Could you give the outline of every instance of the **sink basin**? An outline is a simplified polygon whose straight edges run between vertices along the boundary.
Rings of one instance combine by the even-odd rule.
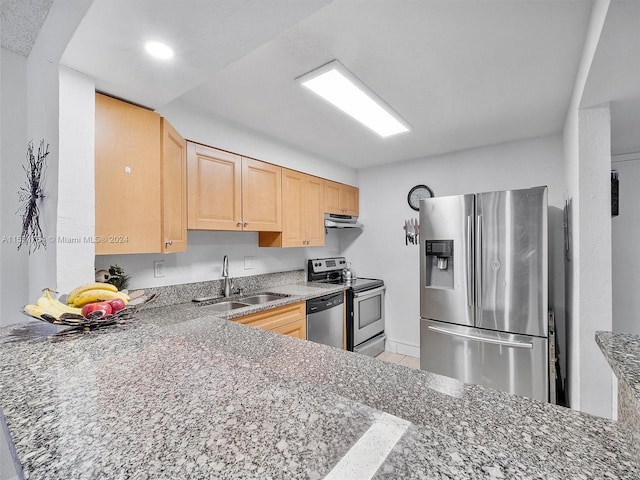
[[[236,309],[243,308],[250,305],[247,303],[242,303],[234,301],[225,301],[201,307],[211,311],[221,312],[225,312]]]
[[[265,293],[263,294],[259,294],[247,297],[241,298],[237,301],[252,305],[262,304],[273,301],[279,300],[290,296],[285,294],[279,294]]]

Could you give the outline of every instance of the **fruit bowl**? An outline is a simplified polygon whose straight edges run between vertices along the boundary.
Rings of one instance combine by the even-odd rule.
[[[22,312],[33,318],[55,325],[73,327],[64,331],[79,329],[89,330],[111,325],[134,318],[135,314],[141,306],[148,304],[157,298],[157,293],[149,296],[144,296],[144,291],[141,290],[130,293],[131,301],[124,309],[112,314],[104,315],[99,311],[94,312],[86,317],[80,314],[67,312],[61,314],[57,317],[46,313],[33,314],[24,310]]]

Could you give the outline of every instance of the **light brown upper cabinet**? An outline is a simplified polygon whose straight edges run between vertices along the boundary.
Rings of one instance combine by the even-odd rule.
[[[187,251],[187,179],[186,156],[186,141],[165,119],[161,117],[162,137],[161,149],[162,155],[162,212],[163,248],[164,253]]]
[[[324,181],[325,205],[324,212],[343,215],[359,216],[359,192],[358,188],[351,186],[327,180]]]
[[[296,171],[282,168],[282,232],[261,232],[259,236],[259,247],[286,247],[319,246],[324,245],[324,180],[319,178]]]
[[[154,253],[184,251],[186,247],[186,172],[185,142],[175,130],[155,112],[100,94],[96,94],[95,129],[95,210],[96,254]]]
[[[280,231],[282,226],[281,213],[281,167],[221,150],[187,141],[188,203],[188,229],[247,231]]]

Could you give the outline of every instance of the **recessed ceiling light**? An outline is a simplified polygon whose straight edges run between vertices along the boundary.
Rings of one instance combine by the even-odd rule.
[[[146,51],[151,55],[157,58],[164,59],[169,59],[173,57],[174,53],[172,49],[166,45],[162,43],[158,42],[148,42],[145,46]]]
[[[381,136],[385,137],[409,131],[409,124],[404,120],[378,96],[339,62],[335,60],[327,64],[297,78],[302,85],[319,95]]]

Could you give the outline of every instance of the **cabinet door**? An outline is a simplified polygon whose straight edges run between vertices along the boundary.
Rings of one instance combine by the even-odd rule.
[[[345,215],[358,216],[359,214],[359,189],[348,185],[342,185],[340,193],[340,204],[343,211]]]
[[[259,232],[259,247],[285,247],[324,246],[324,179],[282,168],[282,232]]]
[[[184,139],[163,117],[161,121],[162,133],[162,142],[161,146],[162,156],[162,244],[163,252],[168,253],[187,251],[187,200],[186,159],[186,143]]]
[[[217,230],[242,230],[241,157],[227,152],[198,144],[187,142],[188,201],[188,229]]]
[[[358,216],[359,212],[359,192],[358,188],[336,182],[325,180],[324,186],[325,202],[325,212],[334,214]]]
[[[242,162],[242,205],[243,231],[281,231],[282,226],[281,219],[281,167],[257,160],[243,157]]]
[[[306,319],[303,319],[275,328],[272,331],[285,335],[290,336],[301,339],[306,340]]]
[[[280,246],[285,247],[296,247],[305,245],[306,238],[305,231],[305,209],[306,211],[305,198],[306,176],[299,172],[282,168],[282,241]]]
[[[324,180],[320,178],[308,175],[305,175],[305,196],[304,200],[305,210],[304,215],[306,238],[306,246],[322,246],[325,244],[324,211],[325,199]]]
[[[250,326],[267,330],[274,330],[285,325],[301,320],[306,320],[306,302],[303,301],[259,312],[234,319],[233,321]]]
[[[327,213],[339,214],[343,214],[340,202],[340,197],[341,185],[338,183],[326,180],[324,182],[325,208],[324,211]]]
[[[96,93],[95,126],[95,210],[96,254],[161,253],[161,231],[160,148],[161,138],[160,117],[157,113]]]

